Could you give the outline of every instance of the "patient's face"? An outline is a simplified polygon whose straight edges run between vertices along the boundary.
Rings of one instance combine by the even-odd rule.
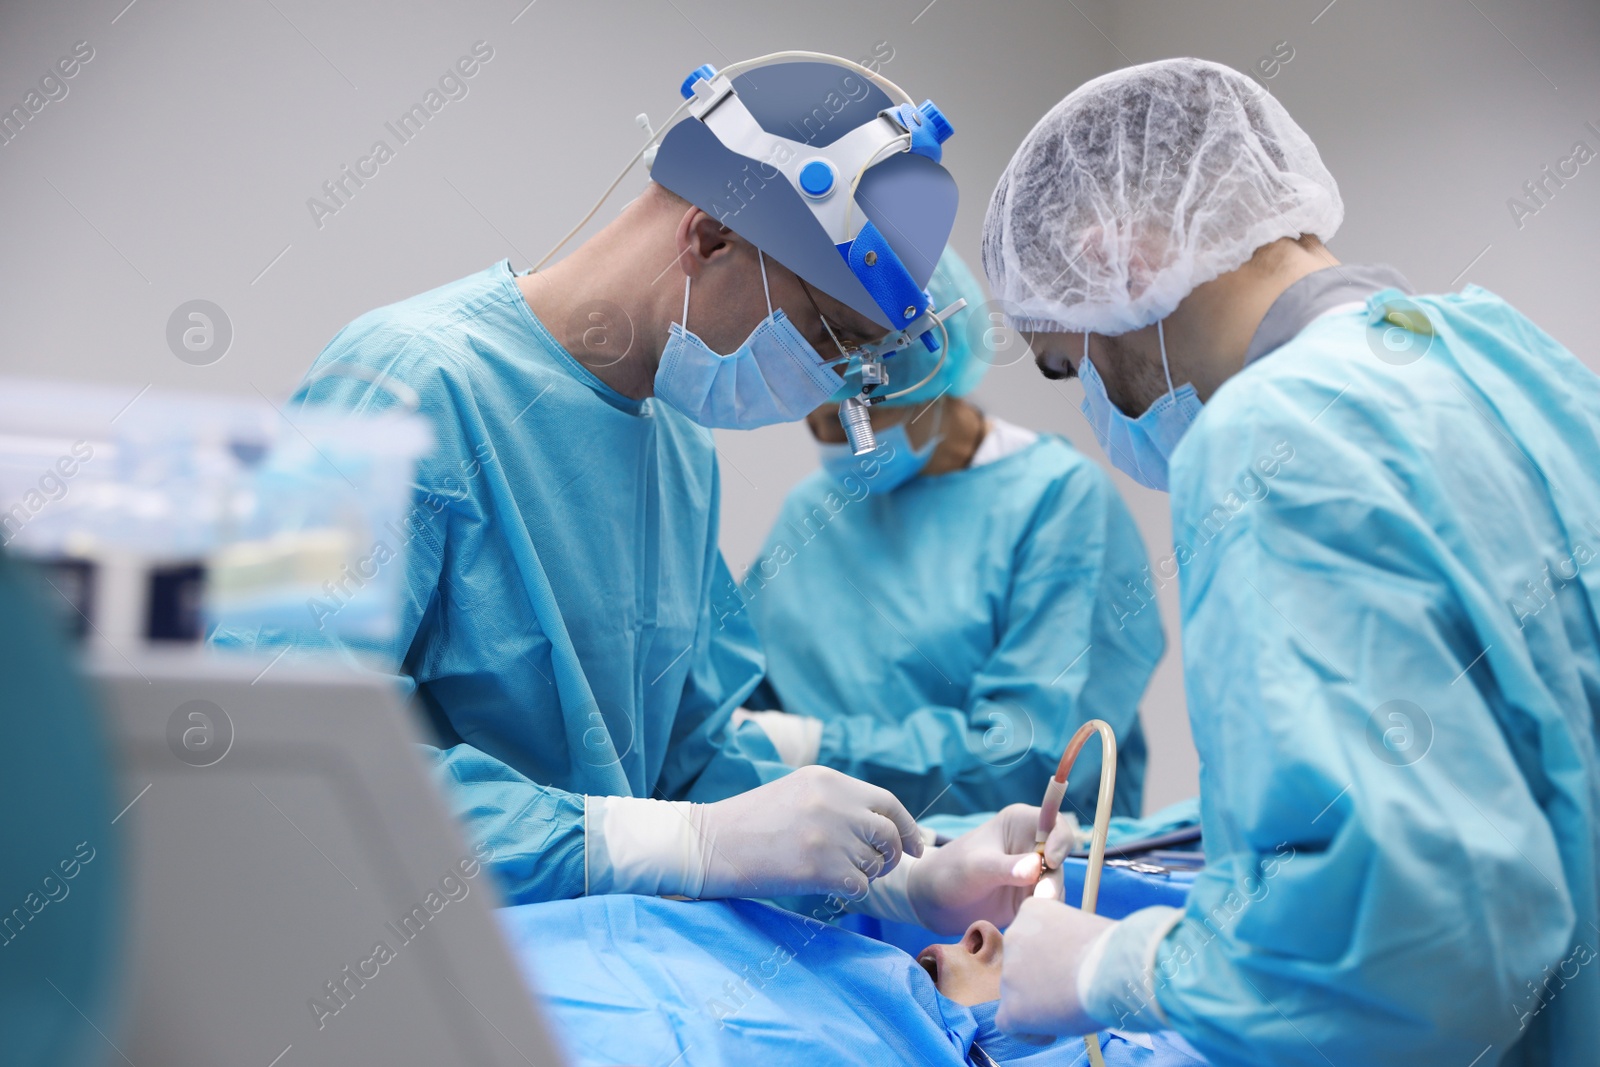
[[[918,961],[931,975],[939,991],[951,1000],[969,1006],[999,999],[1000,994],[1003,936],[993,924],[980,920],[971,925],[959,943],[952,945],[930,945],[918,954]]]

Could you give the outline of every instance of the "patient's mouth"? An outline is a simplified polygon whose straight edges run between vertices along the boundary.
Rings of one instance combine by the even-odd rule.
[[[938,967],[938,959],[936,953],[928,952],[919,957],[917,962],[920,964],[937,986],[939,978]]]

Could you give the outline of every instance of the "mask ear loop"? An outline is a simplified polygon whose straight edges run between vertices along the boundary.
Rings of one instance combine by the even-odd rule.
[[[773,313],[770,299],[770,291],[764,264],[764,256],[758,248],[758,260],[760,267],[769,319]],[[687,318],[690,289],[692,278],[686,272],[685,279],[685,293],[681,325],[683,330],[688,333]]]
[[[1169,391],[1169,396],[1176,396],[1174,388],[1164,342],[1164,331],[1162,322],[1158,320],[1158,338],[1165,376]]]

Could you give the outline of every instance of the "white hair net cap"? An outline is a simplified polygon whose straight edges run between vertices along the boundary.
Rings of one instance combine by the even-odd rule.
[[[1240,71],[1198,59],[1172,59],[1120,69],[1082,85],[1046,114],[1023,141],[993,192],[985,220],[981,258],[996,298],[1006,302],[1015,329],[1117,335],[1164,319],[1196,287],[1246,264],[1257,249],[1280,238],[1310,234],[1329,240],[1343,221],[1343,202],[1312,141],[1273,97]]]

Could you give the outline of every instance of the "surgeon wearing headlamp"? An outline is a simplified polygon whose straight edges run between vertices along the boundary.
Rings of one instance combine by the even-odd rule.
[[[1036,874],[1028,812],[1013,813],[911,869],[901,858],[923,852],[913,815],[888,791],[821,767],[789,774],[760,730],[729,719],[762,675],[762,658],[717,546],[719,480],[710,426],[748,427],[801,418],[837,389],[844,346],[876,342],[913,319],[922,301],[904,298],[933,265],[894,253],[859,206],[849,226],[891,277],[894,317],[875,300],[787,177],[772,171],[751,202],[731,209],[714,198],[752,161],[729,148],[713,125],[740,110],[740,79],[698,70],[684,88],[690,115],[665,133],[645,191],[565,259],[537,273],[515,274],[506,262],[354,320],[319,355],[298,398],[356,409],[381,408],[414,391],[439,443],[419,467],[408,527],[406,591],[398,639],[367,651],[396,664],[438,737],[430,752],[447,798],[514,903],[617,891],[707,897],[818,892],[858,896],[872,877],[882,910],[913,908],[930,923],[956,927],[979,916],[1005,921]],[[861,187],[908,209],[876,215],[887,227],[941,250],[955,211],[954,183],[928,154],[876,177],[879,161],[908,150],[916,116],[884,117],[896,104],[862,67],[811,55],[758,63],[763,91],[741,135],[771,140],[847,78],[862,90],[829,130],[790,152],[859,154]],[[218,644],[316,647],[317,632],[219,632]],[[837,149],[831,143],[856,128],[866,132]]]

